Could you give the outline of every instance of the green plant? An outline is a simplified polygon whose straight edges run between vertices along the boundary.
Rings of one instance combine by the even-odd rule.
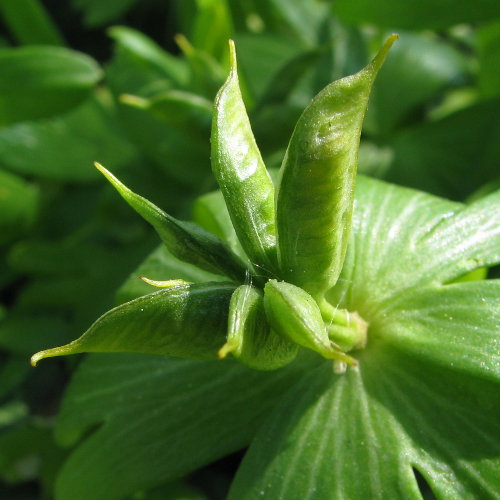
[[[232,485],[229,498],[240,499],[421,498],[415,471],[423,477],[437,498],[495,498],[498,494],[499,447],[498,386],[500,371],[498,341],[500,281],[474,279],[473,271],[498,264],[500,257],[500,192],[495,192],[467,206],[419,192],[359,176],[354,194],[357,148],[371,84],[394,38],[390,38],[371,64],[357,74],[333,83],[317,96],[298,120],[283,162],[276,196],[252,135],[239,89],[234,51],[231,72],[216,101],[212,131],[212,166],[222,192],[201,197],[195,208],[195,224],[178,221],[133,192],[102,167],[98,167],[130,205],[154,226],[168,250],[158,250],[138,269],[148,283],[165,289],[144,296],[144,287],[128,281],[119,294],[124,303],[98,319],[81,338],[65,346],[36,353],[33,362],[45,357],[82,352],[129,352],[163,354],[199,359],[238,358],[246,367],[229,360],[208,362],[127,357],[130,369],[123,376],[124,388],[110,391],[117,403],[137,370],[157,369],[158,383],[148,386],[148,394],[161,406],[189,400],[167,420],[153,420],[163,435],[136,454],[124,444],[118,451],[120,425],[132,425],[139,435],[157,432],[140,424],[141,410],[154,411],[139,402],[121,417],[114,417],[66,463],[56,489],[60,497],[118,499],[132,488],[152,484],[156,478],[175,479],[253,440]],[[82,484],[72,493],[74,478],[82,467],[100,478],[111,472],[120,455],[127,455],[128,465],[121,467],[116,481]],[[69,400],[91,394],[97,380],[89,372],[77,381]],[[74,440],[76,413],[69,411],[59,433]],[[93,453],[98,445],[110,455],[92,464]],[[90,414],[78,418],[91,423]],[[141,472],[126,478],[135,467]]]

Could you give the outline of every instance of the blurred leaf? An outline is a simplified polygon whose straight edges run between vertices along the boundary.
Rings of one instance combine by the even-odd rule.
[[[190,75],[188,89],[205,97],[212,101],[223,82],[225,75],[223,69],[218,60],[202,48],[195,47],[187,39],[184,35],[178,34],[175,38],[178,45],[185,56],[190,70]]]
[[[491,97],[498,97],[500,93],[500,72],[498,68],[500,68],[500,21],[482,27],[477,30],[477,48],[479,63],[479,68],[478,81],[481,92],[486,98]]]
[[[229,9],[228,0],[195,0],[196,12],[191,16],[192,24],[191,29],[188,35],[194,46],[210,54],[218,60],[226,53],[228,39],[233,38],[233,30],[231,17],[231,13]]]
[[[317,40],[317,36],[319,25],[328,11],[329,7],[328,3],[320,0],[296,0],[293,2],[286,0],[270,0],[272,7],[277,11],[279,16],[294,30],[294,34],[309,44],[314,44]]]
[[[212,110],[213,106],[212,102],[199,95],[188,92],[177,90],[169,90],[154,96],[148,99],[140,98],[135,96],[123,95],[121,101],[129,105],[145,110],[166,123],[174,127],[182,129],[184,133],[199,138],[205,139],[209,136],[212,116]]]
[[[138,489],[180,477],[204,465],[239,449],[247,444],[278,396],[303,373],[304,367],[299,361],[273,373],[262,373],[232,362],[198,362],[143,355],[92,355],[82,363],[67,392],[58,422],[57,433],[60,443],[73,444],[89,427],[104,423],[101,427],[81,444],[62,468],[56,487],[56,497],[60,500],[116,500]],[[110,473],[114,481],[108,481]]]
[[[420,189],[452,199],[462,200],[485,183],[499,177],[498,160],[500,153],[500,125],[498,118],[500,111],[500,100],[489,100],[466,108],[435,122],[424,123],[401,132],[390,141],[394,151],[394,159],[387,177],[390,181]]]
[[[300,53],[287,61],[275,72],[271,80],[261,96],[256,106],[255,112],[271,104],[281,103],[286,100],[297,84],[304,75],[320,57],[321,53],[321,49],[315,49]]]
[[[0,123],[6,124],[18,121],[30,120],[47,117],[69,110],[87,98],[101,77],[101,71],[96,62],[85,54],[59,47],[28,46],[12,49],[0,49]]]
[[[0,378],[1,382],[0,387],[0,399],[3,399],[16,389],[23,381],[26,377],[30,369],[26,356],[24,355],[11,355],[4,359],[0,359]]]
[[[364,130],[373,135],[388,135],[399,125],[410,119],[412,113],[444,89],[465,82],[467,64],[464,56],[450,45],[430,36],[416,35],[409,33],[401,33],[400,39],[396,42],[378,76],[372,92],[364,126]]]
[[[134,4],[138,3],[138,0],[108,0],[104,1],[96,0],[72,0],[73,6],[83,12],[85,24],[89,27],[98,27],[114,21],[129,10]]]
[[[106,96],[93,98],[77,108],[62,116],[38,122],[17,124],[6,129],[0,130],[0,157],[4,166],[13,171],[38,177],[64,181],[85,182],[96,179],[98,175],[92,165],[97,160],[104,162],[116,170],[135,159],[137,152],[126,139],[121,131],[116,112]]]
[[[185,188],[200,192],[208,189],[214,182],[211,178],[209,136],[202,137],[185,134],[183,130],[169,124],[141,109],[137,109],[130,106],[120,106],[120,120],[131,141],[141,152],[149,160],[172,180],[179,183]],[[122,49],[120,42],[111,63],[107,68],[107,79],[113,92],[117,97],[123,94],[132,94],[141,98],[148,99],[168,90],[177,83],[158,70],[155,64],[144,64],[144,59],[137,57],[135,53]],[[188,70],[187,64],[183,63],[183,67]],[[184,197],[189,194],[184,191]]]
[[[18,355],[26,360],[28,356],[50,345],[59,345],[67,342],[71,339],[72,331],[67,321],[60,315],[42,313],[38,314],[32,312],[22,311],[14,311],[9,314],[7,318],[0,322],[0,347]]]
[[[500,3],[496,0],[479,0],[473,3],[468,1],[450,2],[443,0],[424,0],[405,2],[398,0],[382,0],[375,2],[368,0],[336,0],[333,6],[334,12],[344,21],[352,24],[369,23],[389,28],[418,29],[440,29],[461,23],[476,23],[493,19],[500,16]]]
[[[151,39],[142,33],[126,26],[114,26],[108,30],[108,34],[115,42],[115,57],[128,62],[124,66],[124,79],[127,73],[129,78],[134,78],[134,67],[140,70],[140,75],[148,74],[157,79],[163,78],[171,81],[176,85],[184,85],[187,80],[187,67],[185,62],[173,56],[163,49]]]
[[[32,481],[38,479],[42,484],[44,496],[50,495],[55,474],[64,457],[65,452],[56,446],[52,438],[52,430],[27,423],[13,428],[0,436],[0,476],[8,483],[20,483]]]
[[[32,225],[37,215],[39,206],[39,193],[36,187],[26,182],[21,178],[7,172],[0,170],[0,244],[4,244],[14,238],[24,234]]]
[[[299,40],[292,37],[268,33],[258,35],[241,33],[235,35],[235,43],[238,54],[238,67],[240,76],[244,79],[252,100],[258,99],[269,85],[274,74],[280,68],[288,61],[295,56],[304,51],[306,45]]]
[[[32,45],[64,45],[64,39],[45,8],[41,0],[2,0],[0,3],[0,12],[4,22],[19,44]]]

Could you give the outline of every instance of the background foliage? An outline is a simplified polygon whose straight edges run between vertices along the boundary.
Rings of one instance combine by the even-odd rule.
[[[237,451],[247,445],[274,394],[280,393],[294,374],[255,375],[255,393],[239,401],[238,367],[233,368],[235,402],[216,392],[195,407],[186,404],[183,393],[226,376],[218,365],[206,364],[194,372],[180,360],[166,364],[158,357],[110,355],[55,360],[30,369],[28,358],[34,351],[74,339],[98,316],[116,303],[145,292],[147,286],[131,279],[115,292],[157,243],[156,237],[97,174],[91,163],[97,159],[129,185],[177,217],[186,219],[210,198],[194,199],[216,187],[209,168],[211,103],[228,69],[227,38],[236,40],[242,84],[254,131],[267,165],[277,168],[296,120],[308,101],[329,82],[363,68],[388,31],[401,34],[376,82],[363,132],[359,171],[458,201],[470,202],[499,187],[500,121],[500,4],[493,0],[454,2],[380,0],[295,1],[279,0],[74,0],[70,1],[4,0],[0,3],[0,258],[0,497],[14,499],[53,498],[56,479],[58,499],[96,498],[95,487],[111,498],[149,499],[188,498],[224,498],[240,456]],[[248,416],[241,428],[227,428],[228,440],[215,435],[205,449],[197,450],[196,464],[177,462],[171,436],[192,432],[191,446],[197,447],[197,420],[204,414],[204,434],[221,415],[229,420],[234,411]],[[157,252],[147,271],[183,268],[183,278],[205,279],[201,272]],[[135,477],[119,465],[126,455],[143,468]],[[130,422],[142,422],[134,440],[122,444],[119,433],[131,432]],[[80,477],[82,463],[91,468],[92,484]],[[101,468],[117,471],[113,480],[98,475]],[[99,434],[78,445],[82,438],[100,424]],[[197,468],[186,479],[167,482]],[[142,444],[152,438],[152,449],[145,451]],[[175,419],[167,416],[176,407]]]

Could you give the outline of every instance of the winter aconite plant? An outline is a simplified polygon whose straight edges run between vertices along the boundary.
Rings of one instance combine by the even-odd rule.
[[[82,337],[67,345],[39,352],[32,357],[33,364],[46,357],[85,352],[137,352],[212,361],[228,369],[217,388],[233,398],[235,390],[261,393],[268,415],[257,432],[232,485],[230,499],[422,499],[416,475],[417,470],[439,499],[498,498],[500,465],[498,388],[500,365],[498,342],[500,282],[496,280],[472,280],[472,271],[497,264],[500,259],[500,192],[493,193],[468,206],[367,178],[356,178],[357,155],[363,119],[374,79],[397,35],[390,36],[372,62],[358,73],[330,84],[307,107],[296,125],[283,160],[276,192],[255,142],[239,88],[235,50],[231,43],[231,71],[215,102],[212,131],[212,164],[221,192],[202,197],[195,210],[197,224],[178,221],[126,187],[102,166],[96,165],[129,204],[154,227],[171,255],[201,269],[199,276],[210,276],[211,281],[187,282],[180,263],[177,275],[164,282],[151,275],[143,280],[161,290],[124,303],[99,318]],[[210,409],[222,415],[211,423],[211,434],[245,426],[249,415],[236,412],[229,418],[222,407]],[[270,395],[262,378],[256,383],[255,370],[280,372],[284,384]],[[120,492],[88,486],[87,498],[120,498]],[[163,474],[164,479],[190,471],[189,466],[174,466]],[[248,367],[236,374],[232,357]],[[183,449],[175,450],[176,461],[184,465]],[[200,398],[200,390],[193,388],[192,398]],[[71,481],[58,487],[69,492]]]

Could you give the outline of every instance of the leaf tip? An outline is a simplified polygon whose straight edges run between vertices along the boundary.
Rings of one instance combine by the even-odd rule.
[[[393,33],[387,37],[382,46],[374,58],[372,64],[375,68],[376,73],[380,68],[384,62],[388,53],[395,41],[400,38],[400,34]]]
[[[226,342],[219,350],[217,354],[218,359],[221,360],[225,358],[230,353],[235,350],[236,346],[235,344],[230,342]]]
[[[234,40],[230,39],[229,40],[229,45],[230,65],[230,70],[233,74],[237,72],[237,61],[236,50]]]

